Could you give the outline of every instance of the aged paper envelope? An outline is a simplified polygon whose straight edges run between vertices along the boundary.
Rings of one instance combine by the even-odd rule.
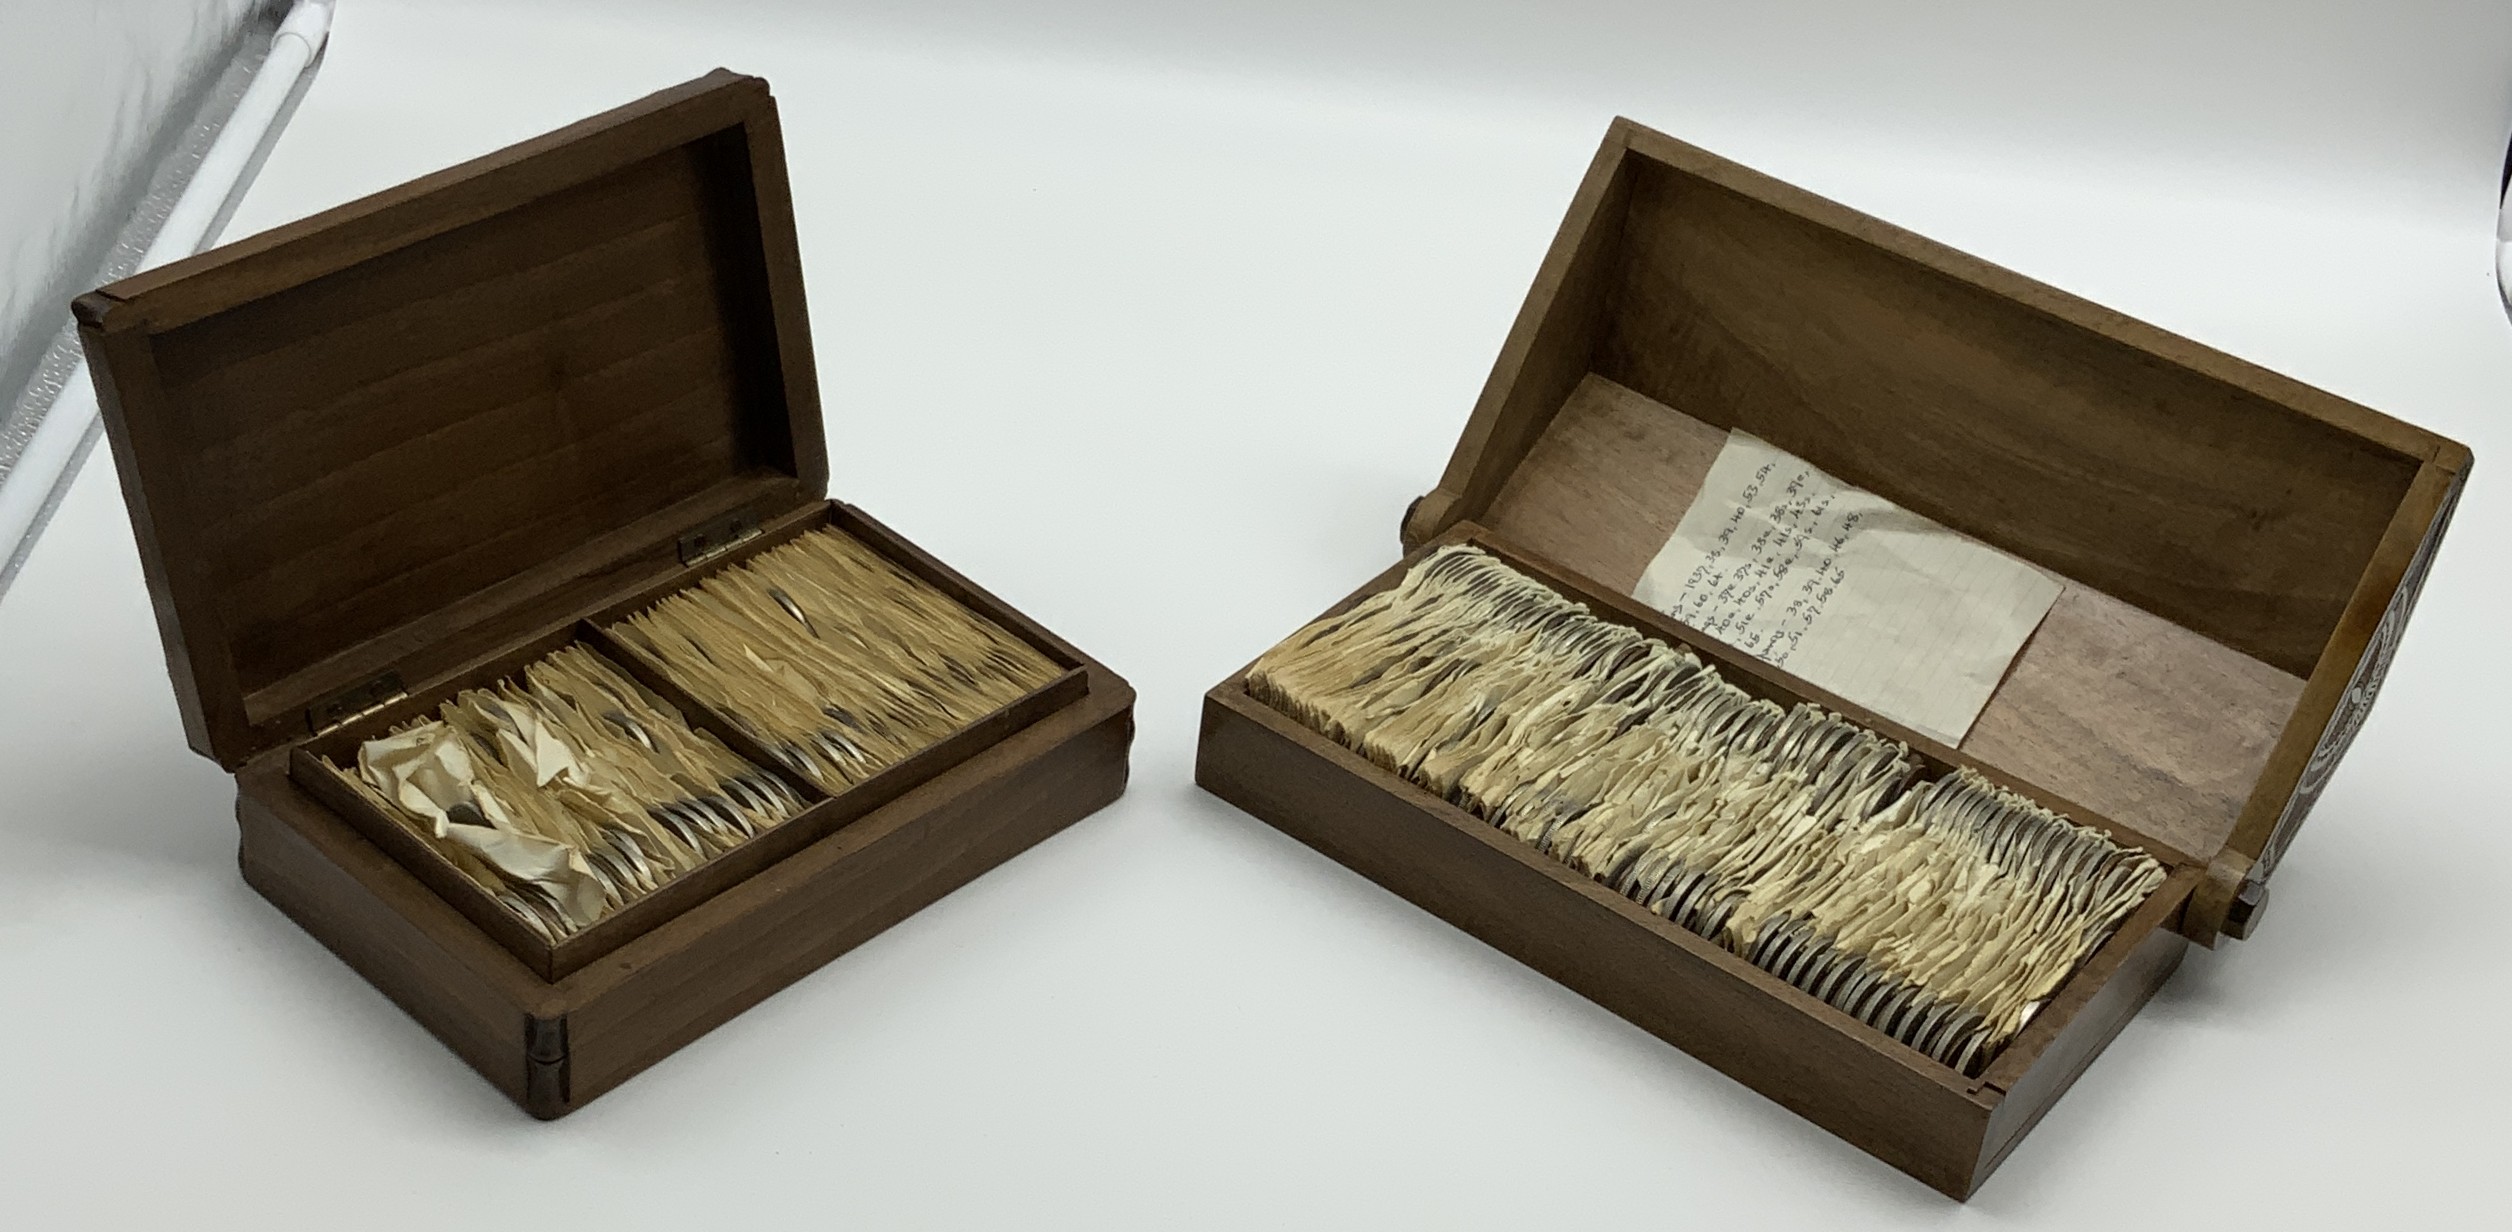
[[[1635,597],[1718,639],[1947,744],[1958,746],[2004,673],[2061,592],[2061,582],[2028,564],[1829,476],[1804,461],[1744,433],[1731,433],[1698,495],[1635,588]]]

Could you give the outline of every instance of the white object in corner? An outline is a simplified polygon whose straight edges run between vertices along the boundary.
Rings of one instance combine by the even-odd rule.
[[[2499,291],[2508,313],[2512,313],[2512,185],[2508,185],[2499,216],[2497,233],[2496,264]]]
[[[298,0],[274,33],[270,51],[136,267],[142,271],[198,252],[213,243],[262,158],[288,100],[324,46],[332,18],[333,0]],[[68,376],[60,396],[39,423],[16,464],[0,482],[0,565],[14,560],[29,548],[28,540],[48,500],[78,466],[91,439],[99,408],[84,362]]]

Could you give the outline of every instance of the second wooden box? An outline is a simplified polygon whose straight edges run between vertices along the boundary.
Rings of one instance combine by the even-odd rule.
[[[2270,876],[2373,701],[2470,465],[2465,447],[1946,248],[1629,122],[1616,122],[1582,183],[1443,477],[1403,518],[1404,559],[1331,610],[1340,614],[1394,586],[1435,548],[1471,543],[1602,620],[1696,652],[1744,692],[1785,705],[1809,701],[1908,745],[1929,775],[1973,771],[2160,861],[2164,879],[1977,1073],[1944,1064],[1656,912],[1262,699],[1239,672],[1207,694],[1196,776],[1210,790],[1947,1194],[1970,1195],[2174,969],[2187,946],[2258,927]],[[1932,739],[1735,649],[1631,597],[1733,433],[1746,434],[2037,568],[2061,589],[1958,747]]]

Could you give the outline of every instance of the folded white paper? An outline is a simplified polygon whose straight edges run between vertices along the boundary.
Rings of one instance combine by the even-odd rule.
[[[2028,564],[1829,476],[1805,461],[1741,432],[1731,433],[1697,496],[1636,587],[1634,597],[1727,644],[1948,745],[1959,745],[2012,662],[2060,593],[2062,583]]]

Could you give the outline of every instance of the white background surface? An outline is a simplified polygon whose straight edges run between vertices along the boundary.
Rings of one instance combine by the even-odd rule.
[[[93,463],[0,613],[0,1217],[7,1227],[1371,1227],[2502,1226],[2507,1066],[2504,546],[2512,515],[2489,464],[2505,439],[2512,343],[2489,273],[2493,186],[2512,112],[2512,10],[2497,4],[1950,4],[1854,19],[1786,3],[1747,17],[1694,5],[1276,6],[1243,14],[1099,3],[1054,18],[975,5],[890,5],[824,18],[799,5],[479,6],[349,0],[319,80],[229,233],[238,236],[497,147],[722,64],[770,77],[783,104],[838,490],[1130,676],[1142,693],[1132,794],[555,1125],[531,1122],[235,877],[228,778],[184,749],[112,469]],[[1948,1201],[1190,786],[1198,693],[1392,559],[1399,511],[1434,480],[1595,142],[1617,110],[1918,230],[2473,444],[2482,461],[2382,703],[2282,870],[2261,936],[2191,960],[1967,1207]]]
[[[10,431],[13,405],[67,319],[66,301],[92,284],[161,158],[193,124],[200,93],[232,55],[233,38],[252,6],[249,0],[0,0],[0,330],[0,434]],[[13,466],[24,437],[0,441],[0,475]],[[0,563],[15,552],[16,527],[0,547]]]

